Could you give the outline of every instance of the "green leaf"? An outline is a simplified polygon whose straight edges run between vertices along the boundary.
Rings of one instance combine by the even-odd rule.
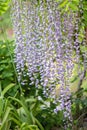
[[[37,100],[33,98],[29,98],[25,100],[27,101],[25,102],[32,102],[30,103],[35,102],[37,101]]]
[[[4,12],[5,14],[5,12],[9,7],[10,0],[0,0],[0,14],[1,16]]]
[[[13,83],[10,84],[5,88],[4,89],[2,92],[3,97],[4,96],[8,90],[12,88],[12,86],[13,88],[15,84],[11,84]]]
[[[74,11],[78,11],[78,6],[74,3],[71,4],[70,2],[69,7],[70,8]]]
[[[25,102],[23,102],[20,100],[16,98],[10,97],[8,97],[15,101],[19,103],[23,108],[27,116],[27,117],[29,124],[33,124],[34,122],[32,114],[32,112],[28,110],[28,108]],[[22,96],[22,98],[23,98],[23,97]]]
[[[4,78],[8,78],[13,76],[13,74],[10,70],[8,71],[3,71],[2,76]]]
[[[2,96],[0,98],[0,118],[3,112],[4,100]]]
[[[22,123],[21,119],[18,113],[18,109],[16,108],[15,108],[10,112],[12,116],[11,116],[10,120],[12,120],[20,127]]]
[[[44,129],[40,122],[35,118],[36,124],[39,126],[40,130],[44,130]]]
[[[64,0],[64,2],[63,0],[59,6],[60,8],[64,8],[68,2],[68,0]]]
[[[21,126],[21,122],[17,119],[13,117],[11,117],[9,121],[11,120],[12,121],[18,125],[19,126]]]
[[[29,125],[25,123],[24,122],[21,126],[21,130],[39,130],[39,128],[35,125]]]
[[[1,82],[0,80],[0,96],[2,96],[1,93],[2,93]]]
[[[12,109],[13,108],[7,107],[7,109],[4,115],[1,126],[1,130],[2,130],[2,129],[7,121],[8,121],[8,117],[10,112]]]
[[[58,8],[61,9],[62,9],[62,13],[69,11],[71,9],[73,11],[78,11],[79,0],[67,1],[69,0],[61,0],[63,1],[59,0],[55,0],[58,2],[59,2]]]

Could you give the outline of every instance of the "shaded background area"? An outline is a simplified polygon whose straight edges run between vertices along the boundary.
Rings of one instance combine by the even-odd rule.
[[[7,34],[7,38],[10,40],[13,39],[13,35],[12,24],[11,20],[10,9],[8,10],[3,14],[0,16],[0,40],[4,40],[4,36],[5,38]]]

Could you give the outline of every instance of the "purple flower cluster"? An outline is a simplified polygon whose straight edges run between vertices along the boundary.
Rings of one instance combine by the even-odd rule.
[[[51,0],[47,0],[46,4],[43,0],[40,0],[39,5],[37,1],[38,0],[34,0],[34,2],[22,2],[22,3],[19,1],[13,0],[12,15],[13,26],[15,35],[16,42],[15,51],[15,59],[16,67],[18,74],[18,81],[22,83],[22,84],[26,84],[22,80],[22,76],[24,75],[28,75],[31,81],[31,84],[35,84],[36,88],[40,83],[43,87],[43,92],[45,96],[51,98],[55,103],[59,102],[61,106],[57,106],[54,111],[55,113],[62,110],[64,113],[64,117],[69,120],[66,121],[72,121],[71,113],[70,88],[70,77],[72,76],[73,66],[74,66],[73,61],[76,57],[74,55],[74,49],[76,49],[77,56],[78,54],[79,56],[78,39],[78,21],[76,18],[75,14],[71,11],[71,13],[61,15],[61,10],[57,10],[58,4],[58,3],[54,1],[54,2]],[[56,91],[58,85],[60,89],[60,96],[56,94]],[[38,78],[38,73],[40,76],[40,81]],[[27,73],[25,73],[25,68],[27,69]],[[74,37],[74,31],[76,31]],[[77,58],[78,62],[79,58]],[[74,39],[75,36],[75,41]]]
[[[22,80],[21,79],[22,74],[24,70],[25,58],[25,52],[24,54],[25,50],[24,52],[25,44],[25,42],[23,33],[22,22],[21,23],[22,19],[22,15],[21,17],[22,12],[20,8],[19,3],[18,1],[13,0],[13,4],[16,6],[13,6],[12,11],[13,12],[15,13],[12,13],[13,28],[14,30],[15,36],[16,42],[15,40],[16,45],[15,50],[15,57],[16,67],[18,74],[18,81]]]

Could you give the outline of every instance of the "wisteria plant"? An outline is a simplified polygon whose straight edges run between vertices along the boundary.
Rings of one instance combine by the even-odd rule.
[[[54,109],[54,113],[58,113],[59,111],[63,111],[64,121],[63,119],[64,125],[64,130],[73,129],[73,119],[71,109],[72,102],[71,101],[71,97],[72,97],[70,89],[70,83],[75,65],[78,64],[79,72],[78,70],[78,75],[80,75],[80,81],[78,87],[79,90],[86,72],[86,66],[87,68],[86,61],[87,57],[86,56],[86,51],[85,51],[80,48],[85,47],[86,47],[86,28],[84,14],[85,9],[83,8],[85,0],[77,0],[74,4],[76,3],[75,7],[73,7],[72,3],[68,2],[68,0],[64,1],[54,0],[36,0],[26,1],[16,0],[12,0],[12,7],[11,12],[13,27],[15,35],[15,56],[14,60],[16,64],[16,68],[18,75],[18,82],[22,85],[26,85],[27,83],[26,76],[28,77],[31,82],[27,85],[31,86],[34,85],[37,90],[42,86],[43,93],[44,97],[51,99],[51,100],[55,105],[56,103],[56,108]],[[83,69],[80,68],[81,63],[83,65]],[[61,9],[64,8],[65,12]]]

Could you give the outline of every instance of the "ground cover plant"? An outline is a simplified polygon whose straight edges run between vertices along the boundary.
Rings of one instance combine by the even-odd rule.
[[[1,4],[1,14],[5,12],[11,3],[11,18],[13,26],[14,35],[15,35],[14,41],[10,41],[6,40],[5,42],[1,41],[0,44],[0,84],[1,82],[0,91],[0,102],[1,106],[0,111],[0,129],[3,130],[17,130],[52,130],[50,129],[71,130],[80,129],[86,127],[87,105],[87,90],[86,83],[87,71],[86,73],[87,65],[87,10],[86,8],[87,4],[87,0],[81,0],[66,1],[54,0],[56,1],[48,0],[17,0],[7,1],[3,1],[3,4]],[[76,87],[76,91],[72,91],[72,86]],[[74,84],[76,81],[76,85]]]

